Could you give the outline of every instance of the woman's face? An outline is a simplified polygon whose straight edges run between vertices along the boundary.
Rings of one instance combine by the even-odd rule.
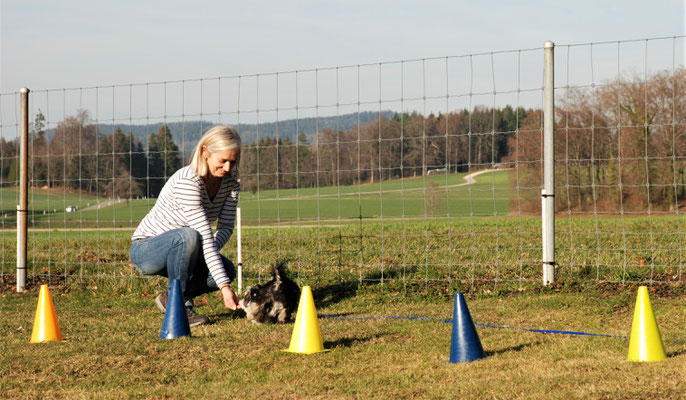
[[[203,153],[206,158],[210,176],[217,178],[222,178],[237,166],[240,153],[240,149],[235,149],[219,151],[211,153],[206,148]]]

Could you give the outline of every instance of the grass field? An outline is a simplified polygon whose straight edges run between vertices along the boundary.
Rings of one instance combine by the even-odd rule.
[[[68,205],[75,205],[82,209],[104,199],[99,199],[95,196],[90,195],[83,193],[77,193],[60,189],[48,189],[30,188],[28,198],[31,210],[35,210],[37,213],[48,212],[63,212]],[[0,210],[4,213],[16,213],[16,205],[19,203],[19,195],[16,188],[2,188],[0,191]]]
[[[335,282],[367,281],[382,282],[401,292],[417,290],[447,293],[458,290],[506,293],[539,286],[541,277],[541,256],[540,219],[505,216],[496,218],[452,218],[448,220],[366,220],[361,224],[318,224],[296,227],[289,226],[249,227],[243,230],[243,260],[246,285],[261,281],[268,275],[269,265],[281,257],[291,260],[291,268],[301,284],[320,285]],[[627,219],[603,218],[558,219],[556,240],[557,280],[570,285],[587,282],[633,283],[681,285],[684,279],[686,233],[678,227],[686,225],[686,218],[655,217]],[[31,286],[46,281],[53,283],[68,279],[102,281],[141,278],[127,260],[132,230],[41,230],[28,232],[28,278]],[[13,275],[16,267],[16,233],[0,231],[0,275]],[[221,251],[231,259],[236,260],[236,234]]]
[[[242,193],[240,205],[247,221],[261,220],[262,221],[336,219],[348,220],[359,218],[375,218],[424,217],[425,213],[430,218],[449,215],[456,216],[476,215],[481,216],[506,215],[509,210],[509,201],[513,196],[508,177],[510,171],[496,171],[477,176],[475,184],[465,185],[465,174],[438,175],[422,178],[409,178],[375,184],[364,184],[355,186],[263,191],[256,195],[249,193]]]
[[[686,378],[686,301],[683,294],[651,292],[652,303],[669,359],[656,363],[627,362],[628,340],[624,338],[544,334],[512,329],[476,328],[488,358],[465,364],[448,364],[452,329],[450,323],[391,319],[371,320],[319,319],[324,346],[332,351],[307,356],[281,352],[289,346],[293,325],[261,326],[250,323],[239,314],[222,310],[218,298],[212,295],[197,310],[210,316],[214,323],[192,329],[192,338],[158,340],[163,317],[153,306],[154,292],[162,287],[162,281],[142,287],[97,288],[93,286],[73,290],[60,286],[51,288],[65,343],[29,344],[37,298],[36,288],[24,294],[0,293],[0,388],[3,398],[85,399],[98,398],[186,398],[190,399],[305,398],[599,398],[643,399],[648,398],[683,398],[683,383]],[[610,292],[591,288],[581,292],[542,290],[502,296],[468,295],[467,302],[475,323],[539,329],[568,330],[624,336],[630,332],[636,287],[626,287]],[[318,313],[350,317],[379,316],[410,316],[451,319],[453,305],[450,298],[420,298],[387,293],[381,283],[346,286],[323,286],[314,290]]]
[[[404,316],[451,319],[454,292],[464,292],[476,324],[577,331],[626,336],[630,330],[637,285],[648,284],[669,359],[648,365],[627,362],[628,339],[545,334],[513,329],[477,328],[488,358],[469,364],[448,365],[451,325],[444,322],[390,319],[350,320],[319,318],[327,353],[305,356],[285,353],[293,326],[256,326],[239,314],[222,310],[217,296],[206,296],[197,310],[210,316],[214,323],[193,329],[193,337],[167,341],[158,340],[163,315],[156,312],[151,300],[165,285],[164,279],[143,277],[127,261],[132,230],[153,204],[153,200],[136,200],[99,209],[83,210],[93,199],[50,194],[32,206],[78,205],[79,213],[33,212],[29,236],[27,293],[15,294],[16,234],[7,215],[0,236],[0,397],[11,398],[620,398],[681,398],[686,371],[686,292],[682,267],[686,261],[686,218],[672,216],[619,218],[559,217],[556,222],[556,284],[542,289],[540,219],[508,212],[511,191],[506,170],[480,175],[474,185],[462,186],[464,175],[458,174],[350,187],[270,191],[241,194],[245,228],[243,234],[244,285],[266,281],[270,264],[280,258],[289,258],[291,275],[302,285],[312,285],[318,312],[345,317]],[[64,338],[64,343],[29,344],[40,283],[50,284]],[[236,234],[222,251],[233,260],[236,256]],[[13,202],[11,190],[0,191],[3,201]]]
[[[272,190],[262,191],[255,193],[245,192],[241,193],[240,208],[246,225],[279,222],[323,220],[347,220],[363,218],[398,218],[454,216],[483,216],[504,215],[509,212],[509,202],[513,195],[508,178],[509,170],[491,172],[478,176],[475,184],[465,185],[464,174],[436,175],[424,178],[409,178],[372,184],[336,187]],[[29,225],[36,228],[112,228],[135,227],[154,204],[154,199],[141,199],[119,202],[115,205],[92,209],[94,205],[105,202],[109,199],[54,189],[43,189],[31,188],[29,195]],[[4,188],[0,192],[1,225],[10,228],[16,223],[16,206],[18,197],[16,189]],[[79,212],[66,213],[65,208],[71,205],[78,206]]]

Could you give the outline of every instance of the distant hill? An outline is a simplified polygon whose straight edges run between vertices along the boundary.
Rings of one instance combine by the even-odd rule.
[[[278,131],[278,136],[283,139],[288,138],[294,141],[300,132],[304,132],[308,139],[308,143],[313,143],[317,129],[330,129],[347,130],[358,124],[358,113],[350,113],[337,116],[295,119],[267,123],[234,125],[245,143],[253,142],[258,140],[258,127],[259,129],[259,139],[267,137],[276,137]],[[175,143],[184,150],[190,151],[205,130],[215,124],[211,121],[195,121],[173,122],[166,123],[170,130]],[[165,123],[156,123],[147,125],[132,125],[130,128],[134,136],[138,138],[147,146],[147,141],[150,133],[158,131]],[[359,112],[359,124],[378,118],[379,114],[390,119],[394,114],[391,110],[380,112]],[[119,125],[125,133],[129,130],[129,125],[98,124],[101,133],[112,133]]]

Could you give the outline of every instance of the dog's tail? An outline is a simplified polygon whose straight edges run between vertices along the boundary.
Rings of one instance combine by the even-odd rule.
[[[276,261],[272,268],[272,278],[279,282],[283,281],[283,279],[286,275],[286,266],[288,262],[289,261],[285,259],[281,259]]]
[[[289,315],[297,308],[301,292],[300,288],[297,283],[290,279],[286,272],[286,266],[289,260],[285,259],[280,259],[272,266],[272,277],[275,281],[275,288],[283,290],[286,297],[291,299],[291,304],[287,306]]]

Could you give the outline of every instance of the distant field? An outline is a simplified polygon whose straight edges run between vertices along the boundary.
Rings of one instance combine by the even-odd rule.
[[[336,187],[272,190],[253,193],[241,192],[240,205],[245,225],[288,221],[329,220],[352,220],[362,218],[406,218],[452,216],[482,216],[505,215],[509,212],[509,200],[517,194],[512,191],[508,177],[509,171],[493,171],[477,176],[475,184],[465,185],[464,177],[468,174],[448,174],[388,181],[378,183]],[[154,204],[155,199],[141,199],[121,202],[111,206],[84,210],[109,199],[57,190],[33,189],[29,192],[29,225],[36,228],[118,228],[135,227]],[[4,210],[0,220],[0,225],[10,228],[16,221],[16,207],[18,196],[16,189],[0,189],[0,209]],[[66,206],[76,205],[80,211],[69,213],[65,212]]]
[[[269,221],[301,219],[344,219],[366,218],[428,217],[466,215],[484,216],[505,215],[509,210],[509,200],[513,196],[508,177],[509,171],[495,171],[476,176],[476,184],[464,185],[466,174],[454,174],[396,180],[374,184],[366,184],[354,186],[279,190],[262,192],[258,194],[242,193],[240,204],[245,220],[265,220]]]
[[[80,209],[107,199],[100,198],[82,193],[76,193],[59,189],[48,189],[30,188],[28,196],[30,210],[42,214],[43,211],[50,212],[63,212],[68,205],[77,205]],[[19,202],[19,194],[17,188],[0,188],[0,213],[4,214],[8,214],[6,218],[11,216],[13,219],[16,212],[16,207]]]

